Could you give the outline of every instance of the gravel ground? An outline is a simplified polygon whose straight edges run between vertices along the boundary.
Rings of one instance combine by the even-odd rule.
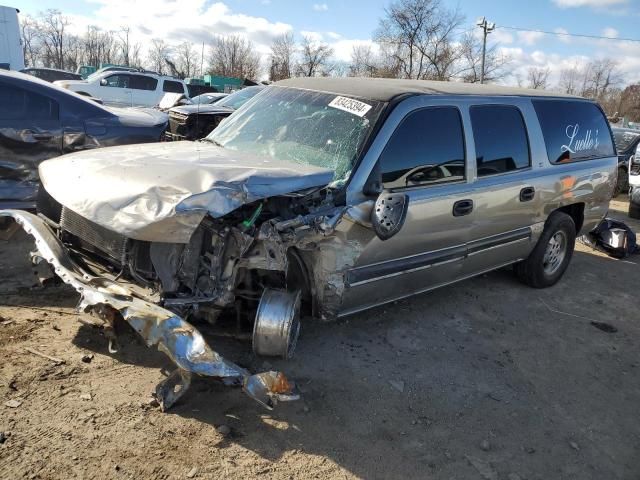
[[[306,321],[295,359],[288,362],[252,358],[248,343],[211,337],[210,343],[225,356],[251,368],[282,368],[299,386],[304,399],[267,412],[238,391],[202,378],[169,413],[161,413],[149,398],[154,386],[171,367],[163,355],[147,349],[132,335],[120,354],[109,354],[102,329],[80,322],[72,310],[78,297],[65,286],[35,289],[26,255],[32,245],[21,232],[0,246],[0,451],[0,479],[137,478],[289,478],[554,479],[640,479],[640,380],[638,299],[634,287],[638,279],[640,255],[619,262],[579,245],[565,278],[553,288],[535,291],[518,283],[510,271],[502,270],[329,324]],[[611,203],[612,213],[640,232],[640,224],[626,218],[626,203],[624,197]],[[27,347],[65,361],[61,365],[26,351]]]

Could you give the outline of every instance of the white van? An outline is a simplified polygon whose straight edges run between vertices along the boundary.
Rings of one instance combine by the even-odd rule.
[[[8,70],[20,70],[24,68],[24,59],[18,19],[19,10],[12,7],[0,6],[0,68]]]
[[[152,107],[157,105],[166,93],[176,93],[188,95],[188,90],[183,81],[172,77],[168,77],[146,72],[118,71],[107,71],[89,76],[86,80],[62,80],[53,82],[57,85],[80,94],[98,98],[108,105],[124,107],[129,106],[137,106]]]

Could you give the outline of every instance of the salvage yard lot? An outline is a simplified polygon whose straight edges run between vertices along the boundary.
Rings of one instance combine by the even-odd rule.
[[[640,256],[619,262],[578,244],[571,266],[559,284],[547,290],[533,290],[518,283],[510,271],[502,270],[329,324],[305,322],[295,358],[288,362],[252,358],[246,345],[230,339],[210,338],[210,344],[224,355],[252,369],[279,368],[298,384],[304,398],[268,412],[237,390],[201,378],[169,413],[163,413],[149,401],[152,389],[172,365],[162,354],[148,349],[132,335],[118,354],[108,354],[105,336],[86,316],[81,324],[72,312],[77,296],[68,287],[58,286],[42,290],[29,288],[33,282],[26,256],[32,245],[22,231],[0,250],[0,478],[286,478],[591,479],[637,479],[640,474],[640,372],[637,286]],[[625,216],[627,205],[623,200],[611,202],[612,214],[639,231],[640,225]],[[27,347],[65,361],[62,365],[28,352]],[[591,322],[603,322],[618,329],[612,333],[594,327]]]

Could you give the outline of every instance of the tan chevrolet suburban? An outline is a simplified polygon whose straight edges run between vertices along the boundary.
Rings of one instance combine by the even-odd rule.
[[[296,396],[279,371],[253,375],[213,352],[194,325],[205,322],[250,333],[255,354],[291,357],[300,329],[300,316],[332,319],[513,264],[517,278],[534,288],[550,287],[560,279],[571,261],[576,235],[594,228],[607,211],[616,182],[617,159],[610,129],[601,108],[593,101],[547,92],[455,83],[355,78],[307,78],[285,80],[265,89],[227,119],[204,140],[116,147],[67,155],[41,164],[40,175],[44,188],[38,217],[21,211],[0,211],[18,221],[35,238],[38,255],[81,295],[80,310],[96,313],[109,327],[122,320],[171,357],[179,369],[158,388],[158,396],[166,409],[185,391],[193,372],[244,385],[245,392],[268,406]]]

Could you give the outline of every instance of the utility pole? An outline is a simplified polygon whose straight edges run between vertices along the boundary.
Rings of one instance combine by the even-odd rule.
[[[485,17],[481,17],[477,19],[476,25],[483,29],[483,40],[482,55],[481,66],[480,83],[483,84],[484,83],[485,69],[486,45],[487,39],[487,35],[492,32],[495,28],[495,23],[487,21]]]

